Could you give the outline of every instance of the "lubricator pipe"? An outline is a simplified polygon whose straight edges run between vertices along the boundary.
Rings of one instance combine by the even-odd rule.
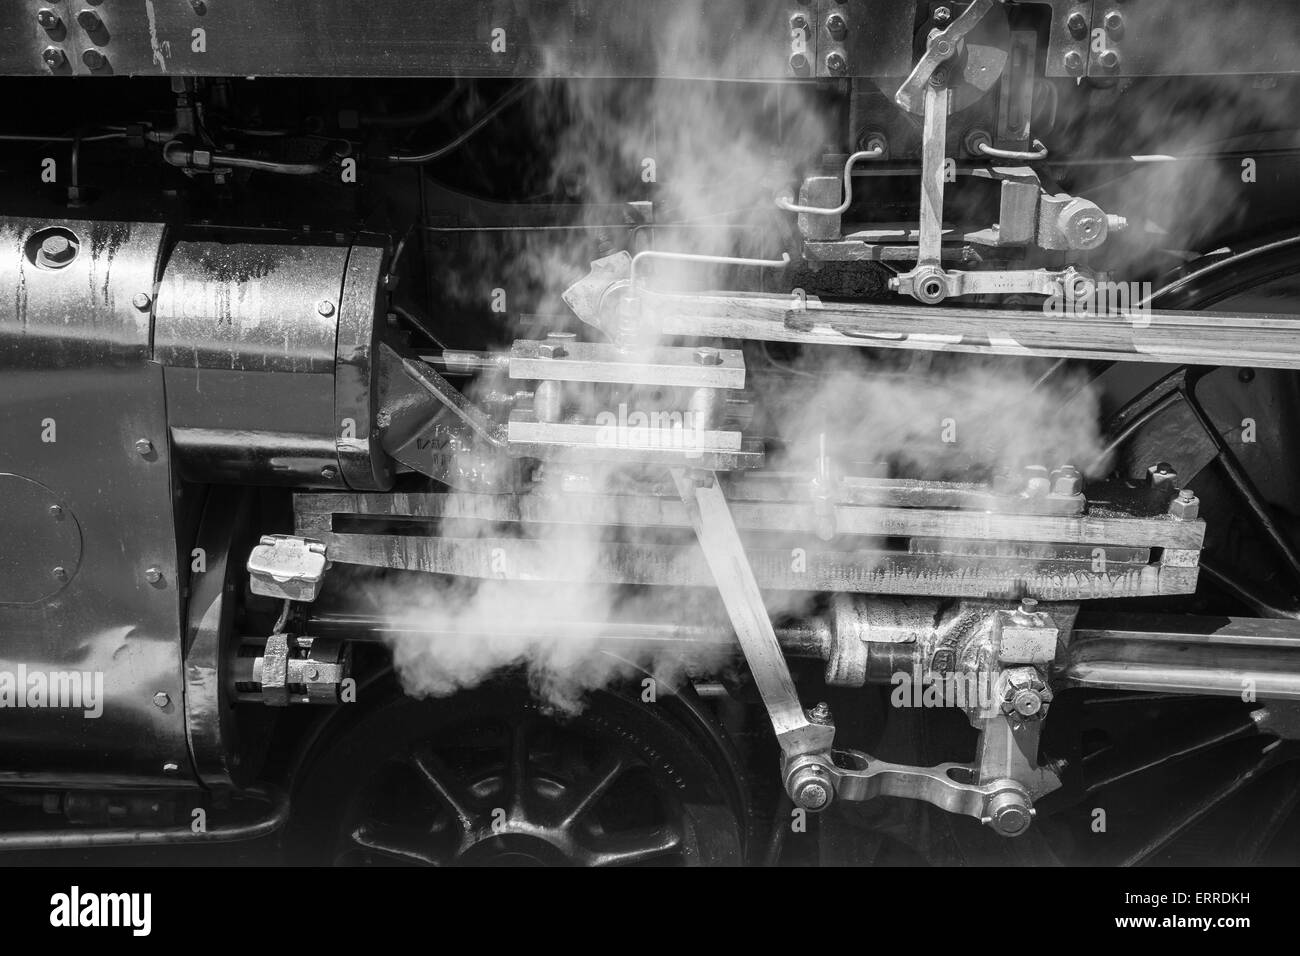
[[[248,795],[270,803],[268,810],[255,819],[239,823],[214,825],[195,832],[188,822],[179,826],[159,828],[129,827],[106,827],[19,831],[0,833],[0,852],[46,849],[84,849],[109,846],[136,846],[234,842],[254,839],[271,834],[283,827],[289,818],[290,801],[286,792],[277,788],[254,788],[247,791]]]

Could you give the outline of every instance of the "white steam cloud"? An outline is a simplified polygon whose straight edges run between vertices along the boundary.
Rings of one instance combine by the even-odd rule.
[[[648,192],[655,196],[656,248],[721,255],[772,256],[775,178],[781,179],[837,139],[802,99],[808,87],[662,80],[611,83],[579,80],[556,85],[547,99],[553,112],[538,123],[561,127],[552,178],[587,205],[586,222],[608,222],[611,207]],[[823,437],[840,462],[886,462],[899,473],[954,478],[1035,464],[1083,466],[1100,458],[1096,400],[1084,383],[1054,378],[1044,384],[1027,364],[941,361],[923,355],[870,363],[854,350],[829,347],[780,360],[758,352],[749,390],[763,416],[761,434],[785,440],[773,467],[806,474],[813,472]],[[590,631],[566,631],[566,621],[602,622],[628,615],[624,590],[608,584],[603,527],[583,526],[581,496],[565,499],[562,463],[547,466],[545,478],[532,494],[568,503],[573,521],[529,525],[519,546],[546,555],[567,581],[547,585],[466,578],[384,586],[373,597],[403,629],[391,642],[398,672],[408,693],[443,696],[480,683],[504,667],[523,666],[535,693],[552,708],[577,710],[586,692],[638,672],[682,668],[679,656],[650,644],[624,643],[617,657]],[[706,3],[677,4],[670,33],[652,32],[663,44],[643,53],[655,60],[649,74],[697,74],[700,57],[717,56],[716,44],[705,42],[698,24],[709,22]],[[513,265],[545,289],[542,312],[562,312],[559,294],[588,265],[579,250],[528,244]],[[643,597],[645,616],[690,624],[718,618],[716,594],[676,591]],[[772,53],[769,25],[749,35],[739,27],[717,69],[723,76]],[[706,288],[720,273],[658,262],[652,278],[657,288]],[[522,527],[484,525],[474,535],[522,538]],[[948,419],[955,423],[956,442],[942,437]],[[500,380],[479,387],[502,389]]]

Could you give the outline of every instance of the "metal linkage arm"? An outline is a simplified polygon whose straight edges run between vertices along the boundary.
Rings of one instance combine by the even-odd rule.
[[[1039,767],[1036,758],[1041,722],[1005,716],[981,720],[979,756],[974,764],[946,763],[931,767],[917,767],[887,763],[857,750],[836,750],[830,773],[838,799],[861,801],[883,796],[922,800],[951,813],[971,816],[1003,836],[1018,836],[1027,830],[1033,820],[1033,800],[1060,787],[1060,781],[1052,767]]]
[[[800,704],[796,689],[716,473],[688,473],[686,469],[672,469],[672,475],[682,499],[774,729],[781,753],[786,790],[798,806],[818,811],[829,804],[834,792],[828,776],[833,770],[829,756],[835,731],[832,724],[811,722]]]

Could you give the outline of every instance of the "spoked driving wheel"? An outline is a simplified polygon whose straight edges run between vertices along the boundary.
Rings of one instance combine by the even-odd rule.
[[[737,781],[728,779],[727,760],[718,760],[676,708],[604,692],[593,694],[581,715],[556,717],[543,712],[522,688],[494,687],[434,702],[397,698],[359,720],[322,748],[300,784],[291,854],[338,865],[413,865],[636,866],[722,865],[743,863],[744,826]]]

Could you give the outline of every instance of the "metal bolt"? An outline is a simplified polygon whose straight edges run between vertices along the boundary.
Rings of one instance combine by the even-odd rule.
[[[1046,467],[1039,465],[1032,465],[1025,468],[1025,480],[1024,489],[1026,494],[1031,497],[1045,496],[1051,492],[1051,480]]]
[[[1043,704],[1042,699],[1038,693],[1029,689],[1024,689],[1016,692],[1013,697],[1012,706],[1015,712],[1022,717],[1028,718],[1036,715],[1041,711]]]
[[[940,26],[947,24],[952,18],[952,12],[950,7],[942,6],[935,9],[932,15],[933,21]]]
[[[160,582],[162,578],[162,573],[161,569],[155,566],[148,567],[144,574],[145,578],[148,583],[155,584]]]
[[[805,767],[797,771],[790,787],[790,795],[796,806],[809,810],[820,810],[829,804],[832,794],[832,789],[829,781],[824,775],[820,767],[814,766]]]
[[[190,0],[190,3],[195,13],[201,16],[206,14],[207,10],[206,3],[202,0]]]
[[[789,65],[792,72],[798,76],[805,76],[809,75],[809,63],[805,54],[801,53],[793,53],[789,59]]]
[[[84,52],[82,56],[82,60],[86,67],[93,71],[103,68],[106,62],[104,55],[97,50],[91,49]]]
[[[828,72],[835,75],[839,75],[847,72],[847,62],[842,54],[838,52],[832,52],[826,58],[826,65]]]
[[[1064,58],[1064,64],[1067,70],[1072,73],[1081,73],[1084,67],[1084,60],[1082,54],[1077,51],[1068,51]]]
[[[695,364],[703,366],[715,366],[722,363],[722,358],[718,350],[713,348],[705,347],[695,350],[694,355]]]
[[[806,713],[808,720],[813,723],[823,725],[829,725],[832,721],[832,716],[830,708],[826,702],[819,702]]]
[[[337,473],[335,468],[327,466],[322,468],[320,473],[323,479],[333,480]]]
[[[798,802],[800,806],[809,809],[816,809],[825,805],[829,799],[829,793],[824,785],[814,782],[810,782],[805,784],[800,788]]]
[[[333,316],[335,309],[334,303],[328,300],[321,300],[317,305],[317,311],[321,316],[326,317]]]
[[[1199,511],[1199,500],[1190,488],[1185,488],[1180,490],[1176,498],[1169,503],[1168,512],[1173,518],[1189,520],[1198,517]]]
[[[1031,597],[1025,597],[1020,600],[1019,611],[1025,614],[1033,614],[1037,612],[1038,600]]]
[[[1120,60],[1119,55],[1114,49],[1107,49],[1100,54],[1098,58],[1099,65],[1108,70],[1116,69],[1119,65]]]
[[[1122,15],[1117,11],[1109,11],[1104,18],[1104,25],[1107,32],[1113,35],[1118,35],[1122,33],[1124,24]]]
[[[62,50],[56,47],[46,47],[42,54],[42,58],[49,68],[53,70],[63,67],[66,63],[66,56]]]
[[[135,442],[135,448],[139,455],[143,457],[147,457],[154,452],[154,446],[150,440],[142,438]]]
[[[63,518],[63,508],[57,504],[53,504],[48,507],[48,512],[54,519],[59,520]]]
[[[1053,494],[1061,496],[1075,496],[1082,492],[1083,481],[1082,476],[1077,469],[1070,465],[1065,465],[1055,471],[1052,476],[1053,484]]]
[[[304,676],[309,680],[316,680],[319,676],[319,669],[314,666],[308,666],[304,672]]]
[[[168,694],[160,691],[154,694],[152,698],[154,704],[160,709],[168,706],[171,701]]]
[[[1088,26],[1086,17],[1080,12],[1076,11],[1067,18],[1067,28],[1070,34],[1076,39],[1084,37],[1087,34]]]
[[[800,13],[797,13],[790,17],[789,23],[792,31],[807,31],[809,28],[809,22],[806,16]]]
[[[53,578],[59,581],[65,581],[68,577],[66,569],[61,566],[55,566],[51,572]]]
[[[55,12],[47,8],[42,8],[37,13],[37,18],[38,22],[46,31],[53,32],[59,29],[61,25],[61,19]]]
[[[68,264],[77,256],[78,246],[65,235],[57,232],[48,236],[43,240],[38,253],[38,259],[41,265],[53,267],[60,267]]]
[[[88,9],[84,9],[77,14],[77,21],[84,30],[89,33],[93,33],[103,28],[103,23],[99,16],[93,11]]]
[[[145,292],[138,292],[133,297],[132,303],[137,310],[143,311],[147,311],[150,307],[152,303],[152,299],[151,295]]]
[[[838,13],[834,13],[828,17],[826,24],[826,28],[829,34],[836,40],[843,40],[847,34],[847,22],[843,16]]]
[[[983,820],[1002,836],[1015,836],[1025,831],[1031,823],[1033,812],[1026,798],[1020,793],[1013,791],[1004,791],[994,796],[988,806],[989,816]]]

